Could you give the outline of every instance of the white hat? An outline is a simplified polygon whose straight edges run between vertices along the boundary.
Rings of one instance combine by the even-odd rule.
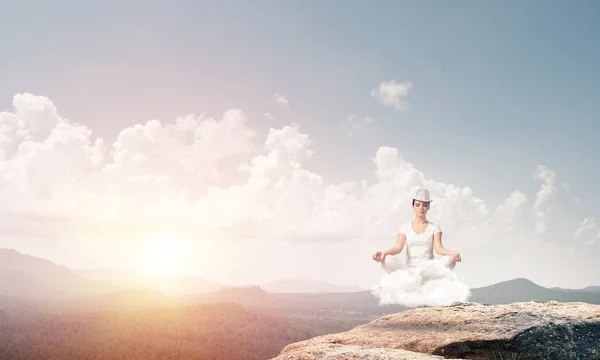
[[[430,197],[430,192],[426,189],[422,188],[418,188],[415,192],[413,198],[414,199],[420,201],[428,202],[432,202],[433,201]]]

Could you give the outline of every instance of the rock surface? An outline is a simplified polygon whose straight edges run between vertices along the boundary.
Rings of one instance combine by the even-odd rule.
[[[309,360],[320,359],[343,360],[363,360],[367,359],[372,360],[438,360],[448,359],[441,356],[436,356],[399,349],[366,348],[356,345],[340,345],[332,344],[325,346],[318,344],[314,346],[308,346],[305,348],[298,349],[280,356],[275,359]]]
[[[423,307],[388,315],[345,332],[321,336],[287,345],[275,360],[324,359],[412,359],[600,359],[600,305],[575,302],[570,303],[533,301],[501,305],[488,305],[469,303],[445,307]]]

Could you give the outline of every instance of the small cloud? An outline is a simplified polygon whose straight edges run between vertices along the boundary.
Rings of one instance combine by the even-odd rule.
[[[405,100],[412,86],[412,82],[408,81],[401,83],[396,83],[395,80],[389,80],[381,83],[371,91],[371,96],[375,98],[379,103],[385,106],[392,107],[399,111],[406,111],[409,107],[409,102]]]
[[[357,119],[355,115],[349,115],[345,121],[344,120],[344,125],[349,128],[348,133],[349,136],[353,136],[357,134],[361,129],[374,123],[375,119],[370,116],[366,116],[361,119]]]
[[[269,120],[273,120],[274,119],[273,115],[269,114],[271,113],[266,112],[265,114],[264,112],[264,117]]]
[[[594,217],[586,217],[580,224],[580,225],[575,232],[575,236],[578,237],[582,236],[584,234],[592,232],[595,230],[597,231],[598,229],[598,225]]]
[[[276,93],[274,95],[274,99],[276,103],[286,106],[290,103],[289,102],[282,94]]]
[[[542,184],[537,194],[533,207],[536,214],[536,226],[534,231],[534,235],[539,236],[545,234],[548,228],[546,213],[551,209],[551,201],[556,192],[556,175],[554,171],[543,165],[537,165],[533,177],[534,179],[542,181]]]
[[[587,245],[592,245],[596,243],[600,238],[600,227],[598,223],[595,218],[591,217],[586,217],[580,224],[576,230],[574,235],[579,238],[584,237],[584,243]]]

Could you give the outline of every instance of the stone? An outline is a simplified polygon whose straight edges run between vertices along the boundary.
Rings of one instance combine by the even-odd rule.
[[[518,359],[600,359],[600,305],[577,302],[532,301],[500,305],[489,305],[474,303],[462,303],[444,307],[422,307],[387,315],[345,332],[325,335],[287,345],[275,360],[325,359]]]
[[[320,359],[343,360],[412,360],[441,360],[445,357],[418,353],[400,349],[366,348],[356,345],[320,344],[313,346],[309,346],[290,351],[277,357],[276,360],[309,360]]]

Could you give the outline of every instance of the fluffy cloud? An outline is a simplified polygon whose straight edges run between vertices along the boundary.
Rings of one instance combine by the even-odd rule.
[[[252,142],[255,132],[247,127],[245,115],[239,110],[228,110],[219,121],[190,115],[176,119],[175,123],[163,124],[154,120],[122,130],[110,148],[102,139],[93,140],[91,130],[80,124],[71,123],[60,117],[50,99],[19,93],[13,99],[14,113],[0,113],[3,158],[0,167],[2,185],[2,211],[114,220],[170,216],[184,213],[192,204],[190,199],[206,191],[207,186],[214,185],[236,168],[239,154],[244,156],[256,150]]]
[[[407,97],[412,86],[412,82],[408,81],[398,83],[394,80],[382,81],[378,86],[371,91],[371,96],[373,97],[381,104],[388,107],[392,107],[397,110],[404,111],[409,108],[409,103],[404,99]]]
[[[248,238],[295,241],[342,242],[352,239],[370,239],[374,244],[381,239],[393,238],[399,223],[411,218],[410,195],[416,187],[424,186],[430,189],[435,199],[431,214],[431,220],[440,223],[447,237],[453,239],[450,248],[463,249],[482,247],[502,239],[520,241],[541,233],[549,227],[565,225],[545,221],[557,189],[554,172],[542,166],[535,168],[534,177],[542,183],[531,206],[525,193],[515,191],[494,208],[473,194],[470,188],[448,184],[429,178],[390,147],[379,147],[373,158],[374,180],[333,184],[306,168],[306,162],[315,156],[309,136],[294,124],[270,130],[264,138],[251,129],[245,116],[240,110],[228,110],[220,120],[187,114],[166,125],[154,120],[123,129],[112,144],[92,137],[92,131],[85,126],[62,119],[48,98],[19,93],[14,98],[13,111],[0,113],[0,133],[2,156],[0,163],[1,199],[0,211],[4,213],[0,228],[11,233],[59,234],[66,232],[90,233],[116,240],[158,231],[235,239]],[[589,222],[581,226],[591,230]]]
[[[495,225],[494,227],[498,233],[512,233],[526,226],[526,220],[528,219],[525,215],[527,211],[526,205],[528,200],[526,195],[519,191],[515,191],[506,199],[496,207],[496,216],[494,217]]]

